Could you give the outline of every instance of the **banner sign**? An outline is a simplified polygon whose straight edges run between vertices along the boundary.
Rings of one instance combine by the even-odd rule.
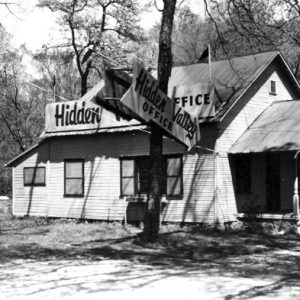
[[[188,85],[173,87],[169,88],[169,91],[171,91],[171,97],[176,103],[182,107],[194,117],[202,118],[211,117],[215,117],[215,109],[214,105],[215,91],[214,87],[211,83],[207,82],[208,83],[200,83]]]
[[[153,121],[167,132],[189,147],[190,150],[200,139],[200,132],[198,118],[193,117],[180,106],[178,105],[159,89],[157,80],[153,77],[138,63],[134,63],[133,70],[133,84],[121,99],[121,102],[145,121],[148,122]]]
[[[98,105],[93,104],[92,102],[80,101],[70,101],[68,102],[63,102],[47,104],[45,113],[46,121],[45,128],[45,132],[60,132],[69,131],[88,130],[95,129],[99,128],[101,120],[101,114],[102,108]]]
[[[96,85],[82,97],[76,101],[58,102],[47,104],[45,110],[45,133],[66,132],[73,131],[92,130],[97,131],[100,127],[100,122],[103,123],[102,116],[103,112],[103,108],[93,101],[94,97],[104,88],[104,81],[101,81]]]

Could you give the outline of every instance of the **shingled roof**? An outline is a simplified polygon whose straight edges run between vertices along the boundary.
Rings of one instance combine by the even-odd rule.
[[[267,67],[270,63],[276,59],[281,63],[293,85],[298,89],[298,95],[300,90],[298,83],[289,68],[284,59],[279,51],[271,51],[267,52],[240,57],[236,57],[231,59],[216,61],[211,63],[212,81],[220,99],[215,103],[216,107],[216,117],[212,120],[220,120],[222,117],[239,98],[251,85],[257,78]],[[169,89],[168,94],[171,95],[173,87],[181,85],[194,84],[207,81],[209,78],[209,65],[201,63],[172,68],[172,73],[169,82]]]
[[[298,151],[300,148],[300,100],[281,101],[275,102],[270,106],[258,117],[241,137],[237,141],[230,150],[230,153],[253,153],[269,151]]]
[[[278,51],[271,51],[212,62],[211,64],[212,82],[214,85],[217,96],[215,102],[216,114],[214,118],[210,118],[202,121],[220,121],[225,114],[234,104],[251,86],[255,81],[272,62],[276,60],[276,62],[284,73],[289,83],[294,86],[295,93],[300,99],[300,88],[298,83],[280,52]],[[171,97],[174,87],[194,85],[201,84],[209,81],[210,75],[209,65],[206,63],[198,63],[189,65],[173,67],[169,81],[169,86],[168,95]],[[99,101],[99,104],[110,110],[117,111],[130,117],[134,117],[120,104],[117,98],[112,98],[108,96],[105,101]],[[114,81],[120,77],[120,73],[114,73]],[[157,78],[157,72],[153,70],[152,75]],[[127,75],[127,80],[132,81],[131,77]]]

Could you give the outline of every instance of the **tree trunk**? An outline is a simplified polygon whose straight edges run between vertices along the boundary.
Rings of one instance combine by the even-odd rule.
[[[163,162],[163,131],[155,124],[151,124],[150,145],[150,157],[151,165],[149,183],[149,191],[147,201],[147,207],[145,219],[144,234],[147,241],[152,243],[156,241],[158,237],[160,228],[161,208],[161,185],[164,176],[162,168]],[[159,42],[158,74],[158,83],[161,90],[167,95],[168,90],[168,84],[170,73],[172,66],[172,55],[171,42],[173,22],[176,3],[176,0],[164,0],[164,7],[162,15],[162,19]]]

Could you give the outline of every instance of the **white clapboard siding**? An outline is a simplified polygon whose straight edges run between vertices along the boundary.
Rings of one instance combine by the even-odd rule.
[[[275,101],[292,99],[291,93],[282,82],[274,66],[270,66],[268,73],[264,74],[260,77],[261,80],[257,81],[250,89],[228,113],[220,123],[219,125],[218,132],[217,150],[220,154],[218,160],[218,189],[219,209],[220,219],[225,221],[233,220],[237,212],[236,203],[232,180],[232,173],[230,169],[227,152],[230,148],[264,110]],[[270,80],[276,81],[276,85],[277,95],[270,95]],[[269,71],[273,69],[271,73]]]
[[[16,214],[44,215],[55,217],[78,218],[110,220],[122,220],[126,209],[128,220],[143,220],[145,204],[141,203],[125,203],[124,199],[120,198],[120,157],[148,155],[149,151],[149,134],[142,132],[136,133],[122,133],[82,136],[74,136],[53,138],[36,149],[15,168],[14,184],[16,187],[14,193]],[[183,170],[184,194],[183,199],[170,199],[163,211],[163,220],[181,222],[213,222],[214,216],[214,159],[212,154],[195,154],[183,156],[184,165]],[[64,197],[64,159],[84,159],[84,197]],[[36,162],[43,155],[44,161],[37,163],[51,169],[47,171],[46,187],[35,189],[31,196],[32,200],[29,205],[28,189],[21,184],[23,180],[23,167]],[[164,154],[183,154],[185,147],[170,139],[164,139]],[[49,161],[45,158],[49,155]],[[46,149],[46,154],[42,154]]]
[[[29,215],[38,216],[45,216],[47,213],[47,201],[44,200],[47,198],[47,182],[49,179],[46,174],[46,186],[24,186],[24,182],[23,171],[24,167],[45,167],[48,159],[48,148],[46,143],[40,145],[39,150],[35,152],[30,155],[26,156],[24,160],[14,168],[13,175],[13,214],[19,216]]]
[[[214,156],[211,154],[195,154],[193,155],[188,155],[184,156],[183,177],[183,182],[184,192],[183,199],[175,200],[170,199],[163,211],[163,221],[190,222],[203,222],[212,223],[214,220]]]
[[[277,72],[275,70],[268,79],[262,76],[262,80],[265,79],[264,82],[257,82],[262,84],[259,88],[257,83],[243,97],[235,106],[233,106],[219,126],[219,139],[220,151],[226,152],[233,144],[246,130],[253,122],[272,102],[282,100],[289,100],[293,98],[280,79]],[[277,95],[270,95],[269,85],[271,80],[277,81],[276,82]]]
[[[120,195],[120,157],[143,155],[149,155],[149,134],[142,132],[135,133],[110,134],[58,138],[51,141],[51,175],[49,183],[50,194],[48,208],[48,215],[54,217],[65,217],[95,219],[112,220],[122,220],[124,216],[124,202]],[[85,196],[82,198],[77,198],[63,197],[64,185],[64,159],[79,158],[84,159],[85,163]],[[164,139],[164,148],[167,153],[183,153],[184,147],[169,139]],[[140,209],[133,208],[129,213],[133,219],[138,219],[141,214]]]

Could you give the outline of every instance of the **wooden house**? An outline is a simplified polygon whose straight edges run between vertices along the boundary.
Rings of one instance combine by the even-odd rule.
[[[293,209],[294,157],[297,146],[287,150],[286,145],[296,143],[297,134],[293,135],[290,131],[300,118],[296,112],[297,101],[285,101],[300,98],[300,87],[280,52],[273,51],[227,60],[212,62],[211,71],[215,91],[213,115],[200,118],[201,141],[195,147],[188,151],[184,145],[166,136],[163,144],[164,162],[163,166],[164,178],[162,184],[164,193],[162,215],[162,220],[168,222],[191,222],[208,223],[233,221],[256,200],[266,212],[281,213]],[[7,164],[13,169],[13,214],[19,216],[27,215],[108,220],[123,220],[125,216],[129,221],[143,220],[147,187],[147,177],[149,166],[149,131],[146,125],[130,117],[130,112],[120,105],[119,98],[130,85],[130,79],[123,76],[115,76],[112,81],[101,82],[78,101],[50,104],[46,110],[46,123],[45,132],[39,144],[18,156]],[[173,68],[169,83],[169,97],[183,85],[196,87],[206,81],[210,74],[209,64],[195,64]],[[288,120],[288,112],[284,113],[285,128],[290,132],[285,136],[283,131],[272,131],[272,136],[266,140],[269,149],[259,145],[264,138],[256,135],[256,121],[263,130],[269,117],[273,128],[280,128],[282,120],[277,112],[286,103],[285,109],[292,110],[290,116],[294,121]],[[195,94],[177,96],[177,102],[193,111],[196,105],[201,105],[200,97],[197,104]],[[268,204],[266,192],[278,193],[274,185],[281,185],[280,205]],[[280,151],[275,140],[284,136],[285,145],[280,146],[284,152],[282,156],[263,154],[267,151]],[[88,108],[99,116],[94,118],[87,112]],[[252,142],[256,153],[250,154]],[[114,89],[106,88],[114,85]]]

